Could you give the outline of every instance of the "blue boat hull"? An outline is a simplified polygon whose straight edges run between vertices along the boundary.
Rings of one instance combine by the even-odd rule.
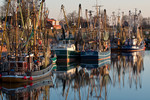
[[[94,63],[98,64],[100,62],[98,61],[102,61],[109,60],[110,59],[110,55],[111,55],[110,51],[103,52],[93,51],[82,51],[80,56],[81,60],[81,63]]]
[[[120,47],[121,51],[129,52],[140,51],[145,50],[145,46],[143,42],[142,44],[138,46],[139,45],[123,45]]]

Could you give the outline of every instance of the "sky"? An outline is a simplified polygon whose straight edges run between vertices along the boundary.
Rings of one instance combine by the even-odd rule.
[[[141,10],[142,12],[143,17],[150,17],[150,0],[97,0],[98,4],[99,5],[103,5],[102,10],[105,9],[107,10],[107,14],[110,16],[111,16],[113,11],[117,13],[115,14],[118,14],[118,9],[120,9],[120,13],[123,12],[127,15],[130,9],[133,13],[134,11],[134,9],[137,8],[137,10]],[[82,8],[82,12],[81,16],[84,17],[85,17],[85,9],[91,10],[95,11],[95,8],[91,6],[97,5],[96,4],[96,0],[45,0],[47,6],[50,12],[49,15],[50,18],[53,18],[58,20],[63,18],[63,13],[59,12],[61,11],[61,5],[63,4],[65,8],[65,10],[67,14],[72,12],[74,11],[78,12],[79,4],[81,4]],[[2,5],[4,1],[5,0],[0,0],[0,5]],[[94,14],[97,12],[92,13]]]
[[[132,10],[130,11],[134,12],[136,7],[138,9],[136,10],[141,10],[142,12],[143,17],[150,17],[150,0],[97,0],[98,4],[99,5],[103,5],[102,10],[105,9],[107,10],[107,14],[110,16],[111,16],[113,11],[117,13],[115,14],[118,14],[118,9],[120,9],[120,13],[123,12],[128,15],[129,10]],[[82,11],[81,16],[84,17],[85,17],[85,9],[91,10],[95,11],[95,8],[91,6],[97,5],[96,4],[96,0],[45,0],[46,2],[46,4],[50,12],[49,15],[50,18],[54,18],[58,20],[62,18],[63,17],[63,13],[61,13],[61,5],[63,4],[65,8],[66,13],[70,13],[76,10],[77,13],[78,11],[79,5],[80,3],[82,7]],[[92,13],[95,14],[95,13],[96,12]]]

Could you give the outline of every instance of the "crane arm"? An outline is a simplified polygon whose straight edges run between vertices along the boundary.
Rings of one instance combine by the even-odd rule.
[[[78,17],[78,24],[77,28],[79,28],[80,24],[80,18],[81,8],[81,4],[79,4],[79,8]]]
[[[68,31],[70,30],[68,22],[64,8],[63,4],[62,6],[61,4],[61,10],[63,11],[65,20],[67,25]]]

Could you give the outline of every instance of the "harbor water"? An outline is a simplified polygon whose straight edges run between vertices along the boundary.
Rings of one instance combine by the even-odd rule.
[[[150,100],[150,94],[149,96],[150,88],[150,82],[149,78],[150,74],[150,67],[149,63],[150,59],[150,51],[141,51],[143,52],[123,53],[118,52],[116,53],[112,53],[111,56],[111,62],[107,64],[101,65],[101,66],[93,64],[81,65],[81,63],[73,63],[65,65],[55,65],[56,67],[53,72],[52,76],[50,76],[46,78],[33,83],[24,84],[14,83],[16,84],[4,83],[0,83],[1,84],[0,89],[0,100]],[[100,68],[95,68],[98,67]]]

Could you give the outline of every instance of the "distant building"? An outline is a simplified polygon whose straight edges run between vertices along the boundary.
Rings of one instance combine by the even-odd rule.
[[[50,25],[50,27],[57,29],[61,29],[61,24],[60,26],[59,21],[57,21],[54,19],[47,19],[47,21]]]

